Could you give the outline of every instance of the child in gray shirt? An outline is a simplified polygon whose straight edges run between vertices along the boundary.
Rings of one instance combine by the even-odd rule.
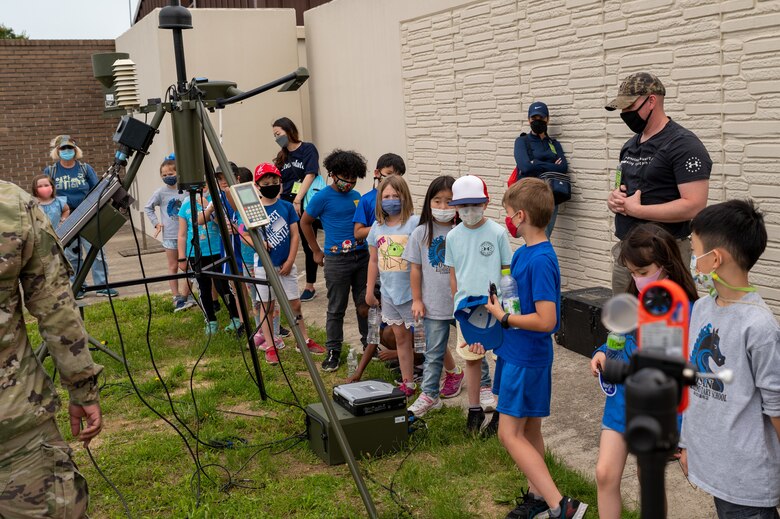
[[[749,201],[732,200],[704,208],[692,222],[692,245],[691,272],[698,285],[711,293],[695,302],[691,316],[689,342],[690,360],[699,372],[716,373],[725,369],[733,370],[733,381],[728,385],[717,379],[700,379],[690,391],[690,403],[683,417],[681,444],[683,448],[681,460],[691,482],[713,495],[718,515],[721,519],[736,517],[778,518],[777,507],[780,503],[780,355],[780,327],[770,310],[748,280],[749,271],[766,248],[767,235],[762,216]]]
[[[169,274],[176,274],[178,270],[178,213],[181,206],[183,195],[179,194],[177,187],[176,162],[170,155],[162,163],[160,167],[161,178],[165,184],[154,192],[144,208],[146,214],[155,229],[154,237],[157,238],[162,231],[162,243],[166,253]],[[174,313],[196,305],[190,293],[188,285],[184,283],[183,290],[179,291],[178,280],[168,280],[173,295]],[[160,207],[160,219],[158,220],[156,213],[156,207]]]

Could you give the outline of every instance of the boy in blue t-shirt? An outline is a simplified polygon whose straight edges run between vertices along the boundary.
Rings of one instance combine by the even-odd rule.
[[[483,215],[489,200],[486,185],[479,176],[465,175],[454,181],[452,188],[453,197],[449,205],[456,206],[461,222],[447,235],[444,264],[450,268],[450,284],[456,309],[470,297],[487,296],[490,283],[499,283],[501,270],[509,264],[512,253],[506,229]],[[472,354],[459,339],[456,351],[466,361],[465,376],[468,398],[467,430],[477,434],[487,425],[485,412],[494,410],[495,403],[487,360],[484,354]],[[490,350],[499,344],[484,344]]]
[[[264,229],[265,242],[271,261],[279,276],[282,287],[295,315],[295,320],[305,340],[311,354],[322,354],[325,350],[308,336],[303,318],[298,287],[298,273],[295,261],[300,240],[297,223],[299,218],[293,204],[279,198],[281,192],[282,176],[274,164],[264,163],[256,167],[254,178],[270,222]],[[261,338],[265,343],[265,357],[267,362],[273,365],[278,364],[278,355],[276,349],[285,346],[280,337],[275,336],[273,342],[266,339],[272,336],[270,322],[274,313],[274,301],[278,296],[272,292],[270,286],[261,284],[256,286],[256,302],[263,333],[255,335],[255,345],[259,348],[263,348]],[[254,254],[254,276],[258,279],[267,280],[266,268],[261,264],[259,256]]]
[[[353,220],[354,226],[354,236],[358,239],[365,240],[375,220],[375,211],[377,192],[376,186],[372,190],[362,196],[355,211]],[[392,175],[396,175],[404,176],[406,168],[403,159],[398,155],[391,153],[386,153],[379,157],[374,174],[374,181],[375,185],[380,182],[385,178]]]
[[[357,180],[366,176],[366,160],[356,152],[336,149],[322,162],[333,182],[329,187],[322,190],[311,199],[301,218],[301,229],[313,253],[314,260],[324,267],[328,302],[326,328],[327,341],[326,345],[327,355],[321,366],[324,371],[335,371],[339,368],[343,337],[343,320],[351,288],[355,308],[360,304],[358,297],[366,285],[369,256],[365,241],[355,238],[352,221],[360,195],[353,190]],[[316,219],[320,219],[325,235],[324,241],[325,252],[319,247],[312,225]],[[362,344],[366,347],[367,317],[357,314],[358,325]]]
[[[514,517],[534,517],[542,513],[551,518],[582,518],[589,505],[560,494],[544,462],[544,444],[541,428],[542,418],[550,415],[553,350],[551,336],[559,327],[560,273],[556,254],[545,233],[554,208],[553,193],[543,180],[535,178],[523,178],[507,190],[502,202],[507,214],[506,223],[509,233],[516,238],[522,237],[526,244],[515,251],[511,264],[511,274],[517,282],[520,308],[520,314],[506,313],[497,297],[491,296],[486,307],[505,329],[503,343],[496,349],[497,359],[493,390],[498,396],[497,411],[501,417],[498,426],[499,438],[519,468],[527,477],[529,488],[522,501],[510,515]],[[471,345],[470,350],[476,353],[484,351],[479,345]]]

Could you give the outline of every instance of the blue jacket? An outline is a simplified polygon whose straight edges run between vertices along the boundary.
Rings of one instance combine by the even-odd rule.
[[[540,173],[549,171],[563,173],[568,172],[568,165],[563,151],[559,142],[547,136],[542,139],[534,133],[518,136],[514,145],[514,157],[520,178],[529,177],[538,177]],[[560,158],[561,164],[554,164]]]

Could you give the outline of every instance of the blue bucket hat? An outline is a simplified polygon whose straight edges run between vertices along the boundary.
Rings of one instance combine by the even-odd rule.
[[[488,302],[488,295],[482,296],[468,296],[460,301],[454,315],[460,327],[463,337],[468,344],[479,343],[487,350],[499,347],[503,341],[503,329],[499,320],[490,313],[484,305]]]

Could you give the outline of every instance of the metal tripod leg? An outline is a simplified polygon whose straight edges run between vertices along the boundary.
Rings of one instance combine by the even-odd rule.
[[[305,364],[313,382],[326,414],[334,427],[334,431],[369,517],[373,518],[377,517],[377,512],[369,491],[365,483],[341,424],[336,415],[334,405],[327,392],[309,351],[299,327],[294,324],[290,327]],[[278,274],[262,241],[258,229],[251,229],[249,233],[280,307],[289,323],[296,323],[295,315],[283,288]],[[202,125],[209,143],[229,185],[236,183],[231,171],[227,158],[203,105],[200,101],[197,106]]]

